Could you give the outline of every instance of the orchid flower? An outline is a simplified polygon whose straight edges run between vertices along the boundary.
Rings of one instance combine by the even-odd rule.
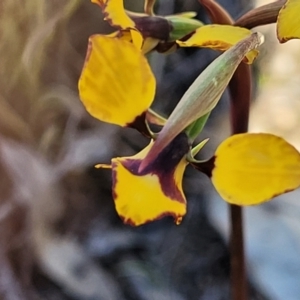
[[[175,41],[180,47],[208,47],[226,51],[204,70],[187,91],[167,120],[161,118],[150,110],[155,94],[156,82],[143,50],[145,39],[151,37],[153,32],[147,28],[148,36],[141,25],[141,20],[137,21],[138,16],[124,10],[123,0],[91,0],[100,6],[106,18],[113,26],[118,27],[119,31],[111,36],[98,34],[90,37],[87,56],[79,82],[79,92],[81,100],[89,113],[98,120],[125,127],[134,127],[151,138],[148,146],[133,156],[112,158],[110,165],[99,164],[98,167],[108,167],[112,170],[113,194],[116,210],[125,223],[138,226],[165,216],[172,216],[178,225],[186,213],[186,200],[182,187],[182,181],[185,169],[189,164],[198,170],[208,175],[216,189],[225,201],[239,205],[252,205],[265,202],[275,196],[297,188],[300,184],[300,154],[295,148],[279,137],[267,134],[245,134],[235,135],[225,140],[217,149],[214,155],[206,161],[198,161],[195,156],[205,144],[207,139],[194,147],[194,140],[202,129],[211,111],[215,107],[239,64],[243,60],[248,63],[252,63],[257,54],[257,48],[261,43],[261,36],[256,33],[252,34],[248,29],[224,25],[205,25],[193,30],[188,39]],[[158,134],[153,134],[150,129],[151,122],[164,126]],[[153,1],[146,1],[146,12],[153,18]],[[167,38],[158,42],[167,42],[172,30],[172,26]]]

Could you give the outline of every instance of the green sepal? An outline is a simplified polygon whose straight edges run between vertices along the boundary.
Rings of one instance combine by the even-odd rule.
[[[185,131],[190,141],[193,142],[196,138],[202,131],[210,115],[210,112],[207,113],[194,122],[187,127]]]
[[[202,161],[197,160],[194,158],[199,152],[206,144],[209,140],[209,138],[207,138],[201,141],[201,142],[191,149],[189,153],[187,154],[186,159],[189,163],[201,163]]]
[[[197,29],[198,28],[203,26],[204,25],[201,21],[194,19],[189,18],[187,13],[187,15],[180,16],[182,15],[176,15],[166,16],[165,18],[171,23],[172,29],[169,36],[169,40],[167,41],[175,41],[180,39],[191,33]],[[192,13],[191,16],[193,16]]]

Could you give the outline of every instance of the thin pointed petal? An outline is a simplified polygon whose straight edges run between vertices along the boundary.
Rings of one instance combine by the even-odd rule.
[[[300,1],[298,0],[288,0],[282,8],[279,13],[277,21],[277,32],[278,38],[281,43],[283,43],[291,39],[299,39],[300,37]]]
[[[228,49],[251,34],[250,30],[244,28],[227,25],[215,25],[209,25],[203,26],[197,29],[193,35],[189,39],[185,41],[177,41],[178,45],[182,47],[195,47],[210,48],[215,50],[219,50],[223,51]],[[258,51],[254,49],[247,54],[246,57],[248,63],[252,63],[258,54]]]
[[[199,152],[206,144],[209,140],[209,138],[206,138],[194,147],[192,148],[191,153],[193,157],[197,155]]]
[[[276,196],[295,189],[300,186],[300,154],[294,147],[281,138],[270,134],[239,134],[231,137],[224,141],[218,148],[215,154],[214,167],[212,174],[212,181],[216,189],[223,199],[230,203],[238,205],[253,205],[265,202]]]
[[[153,100],[155,92],[155,78],[146,59],[142,54],[140,50],[130,43],[121,39],[108,37],[100,35],[93,35],[89,41],[90,45],[86,60],[79,82],[79,87],[80,97],[88,112],[94,117],[102,121],[123,126],[133,122],[136,118],[146,112]]]
[[[221,55],[206,68],[194,82],[183,96],[179,103],[174,110],[159,135],[150,151],[140,167],[141,170],[147,166],[173,139],[189,125],[193,122],[211,111],[217,104],[228,83],[235,71],[247,52],[255,48],[261,44],[261,37],[258,33],[254,33],[231,48]]]
[[[148,109],[147,113],[146,114],[146,120],[150,123],[157,125],[162,126],[166,123],[167,120],[163,117],[151,109]]]

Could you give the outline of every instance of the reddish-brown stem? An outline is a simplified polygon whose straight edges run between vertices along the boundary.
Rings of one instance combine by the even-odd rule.
[[[248,131],[248,125],[250,104],[252,87],[251,72],[250,66],[242,62],[237,69],[231,80],[229,84],[230,93],[231,97],[231,130],[232,134],[244,133]]]
[[[248,300],[248,292],[246,270],[245,255],[243,231],[243,218],[242,207],[234,205],[230,205],[231,237],[230,235],[231,258],[231,284],[232,300]],[[248,131],[248,122],[252,87],[251,86],[251,71],[250,67],[242,62],[237,69],[232,79],[229,84],[229,86],[231,97],[231,128],[232,134],[243,133]]]
[[[273,2],[253,9],[248,12],[235,21],[234,25],[250,29],[255,28],[253,27],[269,24],[276,23],[278,15],[279,12],[283,5],[285,4],[286,0],[280,0]]]
[[[213,23],[221,24],[230,25],[233,23],[233,20],[227,11],[219,4],[213,0],[199,0],[200,4],[204,6],[210,18]]]
[[[243,212],[241,207],[234,205],[230,205],[230,210],[231,232],[230,242],[231,244],[231,286],[232,300],[246,300],[248,297],[248,291],[246,271],[245,254],[244,250],[243,223]]]
[[[232,300],[248,300],[248,292],[246,270],[243,232],[243,216],[241,207],[234,205],[230,205],[230,214],[231,234],[230,239],[231,261],[231,279],[230,277],[231,286]],[[248,122],[252,87],[251,86],[251,70],[249,66],[241,62],[229,84],[229,88],[231,96],[231,130],[232,134],[243,133],[248,131]],[[218,4],[213,0],[198,0],[206,9],[213,23],[233,25],[233,21],[231,17],[223,7]]]

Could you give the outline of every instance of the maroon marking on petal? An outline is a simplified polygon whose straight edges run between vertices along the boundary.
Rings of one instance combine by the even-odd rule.
[[[139,173],[138,170],[140,165],[142,161],[141,159],[131,159],[129,158],[122,162],[122,164],[128,171],[132,173],[132,174],[137,176],[142,175],[142,176],[147,174],[149,173],[145,172]]]
[[[180,39],[179,40],[183,42],[185,42],[186,41],[196,33],[196,30],[195,30],[191,32],[186,35]]]
[[[135,118],[134,121],[126,124],[127,127],[133,128],[137,130],[145,136],[149,138],[151,138],[151,135],[146,125],[146,111],[140,115]]]
[[[205,174],[210,178],[212,177],[212,171],[215,167],[215,155],[208,160],[203,162],[195,163],[196,162],[190,163],[195,169],[196,169],[201,172]]]
[[[105,11],[109,1],[108,1],[104,4],[102,3],[101,5],[99,2],[99,5],[102,11],[103,17],[104,15],[104,20],[108,22],[111,26],[119,29],[120,30],[124,29],[126,28],[122,28],[122,26],[114,24],[112,19],[110,18],[109,17],[109,13]]]
[[[176,167],[183,157],[188,152],[190,147],[188,143],[188,139],[186,133],[181,133],[175,137],[171,143],[162,150],[162,151],[153,162],[152,162],[145,168],[144,173],[151,169],[152,170],[157,170],[157,173],[163,175],[163,173],[167,174],[175,170]]]
[[[166,174],[165,176],[161,177],[157,174],[159,177],[162,190],[166,196],[181,203],[185,203],[186,201],[181,192],[177,186],[174,180],[174,172],[171,174]]]
[[[149,37],[164,41],[166,41],[169,39],[169,35],[172,30],[172,26],[170,22],[166,19],[162,17],[158,16],[135,16],[133,15],[129,17],[134,21],[136,27],[142,34],[144,38]]]
[[[173,217],[176,223],[178,219],[182,219],[183,216],[181,215],[176,214],[172,212],[165,212],[152,219],[147,219],[147,220],[142,223],[144,224],[136,225],[135,223],[131,218],[127,218],[127,219],[123,216],[120,215],[119,217],[120,217],[123,223],[134,227],[145,225],[147,223],[148,223],[159,220],[165,217]]]
[[[130,218],[126,219],[124,218],[126,217],[121,216],[120,214],[119,216],[124,224],[125,224],[129,225],[133,227],[137,227],[137,225],[135,225],[135,224]]]
[[[170,198],[180,202],[185,203],[186,202],[181,192],[176,185],[174,179],[174,175],[176,168],[183,157],[189,150],[188,138],[185,133],[180,133],[158,156],[158,157],[141,172],[138,171],[142,160],[134,159],[128,159],[121,164],[133,174],[138,176],[139,175],[154,174],[158,176],[163,193]]]
[[[159,42],[155,48],[154,48],[157,52],[162,53],[164,53],[168,51],[175,45],[176,45],[178,49],[179,47],[175,41],[171,42],[167,42],[163,41],[164,42]]]
[[[174,182],[173,173],[171,174],[167,174],[167,177],[170,177],[170,183],[172,186],[172,193],[174,196],[174,198],[169,195],[165,194],[168,196],[177,201],[184,203],[186,202],[184,198],[182,196],[180,192]],[[141,160],[135,159],[126,159],[123,163],[122,161],[123,166],[127,168],[127,170],[134,174],[138,176],[135,171],[137,171],[141,162]],[[176,223],[176,225],[178,220],[182,219],[183,215],[176,214],[172,212],[165,212],[161,214],[152,219],[150,219],[146,220],[143,224],[152,222],[153,221],[161,219],[165,217],[170,216],[174,218]],[[115,187],[117,183],[117,176],[116,167],[117,163],[116,162],[112,162],[112,179],[113,185],[112,194],[114,199],[118,198],[117,197]],[[119,215],[124,224],[127,224],[135,227],[137,226],[133,220],[129,218],[126,219],[123,215]],[[162,182],[160,176],[159,178],[164,194],[166,189],[162,185],[167,183],[166,182]],[[150,173],[146,173],[142,175],[145,175]],[[174,190],[176,190],[175,192],[174,194]]]
[[[112,193],[113,199],[116,199],[118,195],[117,195],[115,187],[116,187],[117,183],[118,179],[117,181],[117,173],[115,169],[116,167],[116,163],[114,162],[112,162]]]
[[[279,193],[272,195],[272,198],[271,196],[270,200],[276,197],[281,195],[295,190],[297,188],[290,188],[292,189],[287,189],[280,193]]]

